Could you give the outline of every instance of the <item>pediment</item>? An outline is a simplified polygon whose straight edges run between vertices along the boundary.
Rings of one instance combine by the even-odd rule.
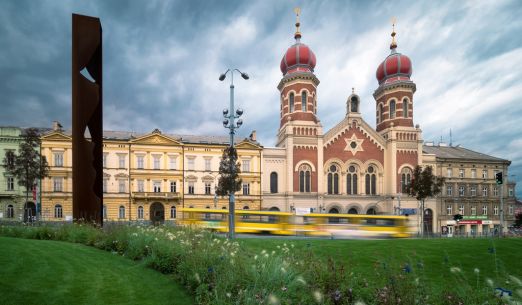
[[[41,140],[50,141],[71,141],[72,139],[71,137],[66,135],[61,132],[54,131],[41,137]]]
[[[164,135],[156,133],[152,133],[136,139],[135,139],[130,142],[134,144],[153,145],[181,145],[183,144],[178,141],[174,140],[174,139]]]
[[[360,117],[347,117],[338,124],[326,133],[324,137],[324,146],[326,147],[341,139],[351,129],[356,129],[364,135],[365,139],[376,145],[380,150],[384,150],[386,143],[385,139],[379,134],[368,124]],[[349,145],[348,141],[346,144]]]
[[[254,149],[259,150],[263,148],[259,145],[257,145],[247,140],[244,140],[235,145],[236,149]]]

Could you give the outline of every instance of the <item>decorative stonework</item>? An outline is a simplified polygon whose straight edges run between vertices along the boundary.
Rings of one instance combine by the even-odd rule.
[[[362,143],[365,141],[362,139],[358,139],[356,135],[354,134],[353,133],[351,138],[344,138],[345,141],[347,145],[346,146],[343,150],[352,152],[353,155],[356,155],[357,152],[361,152],[365,150],[362,147]]]

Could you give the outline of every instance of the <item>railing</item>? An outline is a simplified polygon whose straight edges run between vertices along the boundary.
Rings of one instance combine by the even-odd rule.
[[[141,199],[178,199],[180,198],[180,194],[176,192],[177,193],[171,192],[133,192],[132,195],[134,198]]]

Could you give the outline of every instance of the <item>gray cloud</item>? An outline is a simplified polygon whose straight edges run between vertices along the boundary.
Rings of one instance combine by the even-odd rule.
[[[397,16],[398,50],[411,58],[413,63],[413,80],[418,84],[415,99],[415,122],[421,125],[426,140],[449,141],[449,129],[453,131],[453,142],[475,150],[512,160],[511,172],[522,185],[521,126],[518,122],[522,109],[518,96],[521,91],[522,61],[522,19],[522,6],[519,1],[440,1],[434,2],[388,1],[310,1],[301,3],[288,1],[49,1],[10,0],[0,2],[0,125],[49,126],[52,120],[60,120],[67,128],[71,121],[70,90],[71,13],[99,16],[103,25],[105,129],[149,131],[155,128],[179,134],[225,134],[221,122],[221,109],[228,107],[228,80],[219,83],[217,76],[229,67],[237,67],[252,75],[248,82],[236,77],[236,104],[245,110],[242,134],[247,135],[255,128],[263,145],[272,147],[279,124],[279,96],[276,87],[281,77],[279,62],[287,48],[293,44],[294,23],[293,6],[302,5],[302,41],[310,46],[317,56],[316,74],[321,81],[318,91],[318,114],[326,131],[343,118],[346,99],[353,86],[362,99],[362,113],[367,122],[374,126],[375,104],[372,95],[377,86],[375,71],[378,65],[389,53],[390,17]]]

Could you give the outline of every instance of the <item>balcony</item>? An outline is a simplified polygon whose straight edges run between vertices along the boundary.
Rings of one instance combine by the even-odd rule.
[[[179,193],[169,192],[133,192],[132,194],[135,199],[142,199],[163,200],[172,200],[181,198]]]

